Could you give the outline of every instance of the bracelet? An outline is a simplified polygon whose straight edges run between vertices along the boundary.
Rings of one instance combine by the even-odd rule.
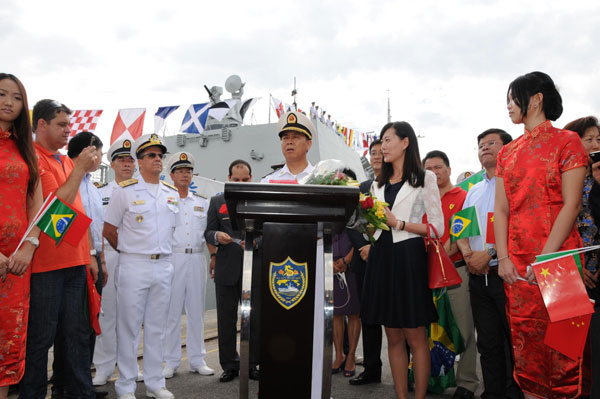
[[[348,266],[348,263],[346,262],[344,257],[341,258],[344,265]]]
[[[212,253],[210,254],[211,258],[216,256],[216,253]]]
[[[403,223],[402,226],[401,230],[404,231],[405,229],[406,222],[404,221],[401,222]]]
[[[508,255],[501,257],[496,260],[499,262],[505,259],[510,259],[510,256]]]
[[[400,225],[401,221],[399,220],[398,220],[395,227],[395,230],[400,230]]]

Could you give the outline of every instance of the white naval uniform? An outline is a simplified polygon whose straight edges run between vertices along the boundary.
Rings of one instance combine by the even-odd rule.
[[[204,342],[204,326],[203,319],[205,308],[205,302],[207,278],[207,267],[204,252],[205,243],[204,234],[207,223],[207,214],[209,202],[206,198],[190,192],[186,198],[179,198],[179,206],[182,223],[175,230],[173,241],[173,253],[172,260],[174,272],[171,287],[171,296],[165,337],[164,354],[165,367],[177,369],[181,362],[181,316],[184,309],[187,316],[187,336],[186,341],[187,353],[191,369],[198,369],[205,366],[206,349]]]
[[[261,179],[261,183],[269,183],[272,179],[276,182],[281,181],[291,181],[295,180],[298,181],[307,176],[311,173],[314,168],[309,162],[307,166],[303,171],[296,175],[293,175],[288,168],[286,163],[281,169],[277,170]]]
[[[93,358],[97,376],[109,377],[113,374],[116,363],[116,314],[117,310],[116,301],[116,290],[114,280],[115,272],[118,261],[118,254],[110,245],[107,240],[104,240],[104,254],[108,276],[108,280],[102,291],[101,302],[101,307],[102,311],[99,318],[102,334],[96,338],[95,348]],[[114,180],[106,185],[98,189],[102,199],[105,216],[107,207],[113,191],[118,185]]]
[[[321,389],[322,385],[323,370],[324,322],[324,256],[323,239],[317,239],[316,258],[315,285],[314,319],[313,342],[312,382],[311,391],[311,399],[321,399],[322,395]],[[293,175],[285,164],[283,168],[272,173],[261,180],[261,183],[268,183],[271,181],[299,180],[311,173],[314,168],[310,163],[302,172],[297,175]]]
[[[142,324],[144,325],[144,341],[143,358],[144,380],[147,390],[155,392],[166,385],[162,375],[163,349],[163,341],[170,298],[170,289],[173,271],[171,262],[172,242],[174,229],[180,223],[177,191],[160,183],[157,188],[146,183],[140,175],[138,182],[124,187],[118,187],[114,190],[105,215],[105,221],[118,228],[119,263],[115,274],[115,282],[117,293],[117,362],[120,376],[114,385],[118,396],[136,391],[138,341]],[[161,255],[156,259],[151,259],[151,255]]]

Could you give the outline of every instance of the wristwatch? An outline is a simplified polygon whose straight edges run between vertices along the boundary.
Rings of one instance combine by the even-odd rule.
[[[39,246],[39,242],[38,238],[34,237],[28,237],[24,240],[29,242],[36,248],[40,247]]]
[[[97,255],[97,251],[95,249],[91,249],[93,250],[90,250],[90,254],[91,256],[95,256]]]
[[[497,259],[497,252],[495,248],[493,247],[489,247],[488,249],[487,247],[487,252],[489,256],[490,256],[492,260]]]

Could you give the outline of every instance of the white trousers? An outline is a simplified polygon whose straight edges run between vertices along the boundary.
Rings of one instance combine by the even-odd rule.
[[[117,396],[136,391],[138,341],[142,325],[144,325],[144,336],[143,359],[144,380],[147,390],[156,391],[165,386],[165,380],[162,375],[163,343],[170,298],[170,290],[173,271],[170,257],[154,260],[141,258],[140,256],[120,253],[119,264],[115,278],[117,293],[117,363],[119,370],[119,377],[115,384]]]
[[[117,345],[116,340],[116,321],[117,305],[115,281],[115,273],[117,266],[119,254],[112,249],[105,248],[104,254],[108,276],[108,280],[102,291],[101,302],[102,313],[99,318],[102,334],[96,338],[95,351],[94,349],[93,361],[96,371],[96,375],[107,377],[112,376],[116,363],[116,349]]]
[[[181,362],[181,318],[183,309],[187,317],[186,346],[190,367],[195,369],[205,365],[206,350],[204,342],[204,318],[207,277],[206,259],[203,253],[184,254],[175,252],[172,256],[173,264],[173,277],[171,287],[171,294],[164,348],[164,358],[166,366],[177,370]]]

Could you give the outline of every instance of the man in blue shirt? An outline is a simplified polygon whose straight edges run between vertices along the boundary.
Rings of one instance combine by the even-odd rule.
[[[477,345],[479,353],[485,389],[482,399],[522,398],[522,394],[512,378],[513,364],[509,330],[505,310],[505,298],[503,281],[498,275],[498,263],[493,235],[487,234],[488,224],[492,229],[495,200],[496,170],[497,156],[502,147],[512,141],[511,135],[500,129],[489,129],[478,135],[478,157],[485,171],[483,180],[470,188],[462,208],[476,206],[481,235],[458,240],[457,244],[466,262],[469,273],[469,288],[474,321],[477,332]]]

